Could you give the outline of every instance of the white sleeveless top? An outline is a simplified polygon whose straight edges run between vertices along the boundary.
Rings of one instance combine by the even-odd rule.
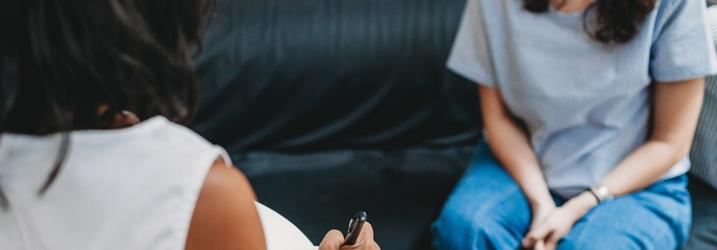
[[[45,195],[38,197],[38,191],[48,176],[59,150],[61,138],[57,135],[38,137],[10,134],[0,136],[0,186],[11,204],[7,211],[0,211],[0,249],[19,250],[34,249],[164,249],[179,250],[184,248],[194,208],[200,191],[210,167],[220,157],[229,162],[226,152],[221,148],[211,144],[190,130],[160,117],[156,117],[128,128],[113,130],[78,131],[70,133],[70,149],[58,176]],[[262,222],[273,221],[276,225],[264,225],[276,228],[286,228],[301,245],[312,245],[293,225],[277,214],[260,205],[260,215],[274,217],[270,219],[262,218]],[[267,235],[268,240],[278,238]],[[267,242],[270,247],[278,244]]]

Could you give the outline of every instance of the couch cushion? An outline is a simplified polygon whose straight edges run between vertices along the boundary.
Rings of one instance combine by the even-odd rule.
[[[691,178],[689,187],[693,200],[693,206],[692,213],[693,217],[692,222],[693,222],[688,243],[682,250],[694,250],[717,249],[717,210],[714,208],[717,207],[717,190],[699,179],[695,178]]]
[[[473,146],[438,149],[423,147],[408,148],[397,150],[341,150],[296,154],[280,154],[268,152],[254,152],[241,155],[236,163],[250,179],[260,201],[286,217],[301,229],[317,245],[325,233],[332,228],[345,230],[349,218],[361,209],[367,212],[376,232],[375,236],[382,249],[401,250],[431,249],[430,225],[440,211],[446,198],[464,171],[473,153]]]

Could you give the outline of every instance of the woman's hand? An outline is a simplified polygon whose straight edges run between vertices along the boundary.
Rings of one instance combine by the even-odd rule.
[[[551,212],[545,219],[540,222],[527,234],[522,243],[523,247],[538,250],[542,248],[547,249],[555,249],[558,241],[568,234],[570,230],[575,223],[581,216],[578,216],[575,212],[565,208],[566,207],[560,207]]]
[[[531,230],[537,228],[540,224],[542,222],[556,209],[556,205],[552,199],[547,199],[546,201],[536,204],[532,206],[532,215],[533,215],[530,228]],[[545,242],[541,239],[536,242],[533,248],[540,249],[544,248],[544,244]]]
[[[546,217],[536,223],[537,215],[534,219],[534,223],[531,227],[531,229],[525,237],[522,243],[524,248],[540,250],[545,249],[551,250],[556,249],[558,241],[567,235],[577,221],[581,218],[593,207],[598,203],[592,195],[586,192],[572,199],[561,207],[553,209]]]
[[[371,225],[367,221],[363,226],[360,234],[355,244],[348,246],[340,246],[344,243],[345,239],[343,235],[340,231],[336,230],[332,230],[327,233],[320,244],[319,250],[380,250],[380,248],[374,240],[374,233]]]
[[[540,222],[547,218],[549,214],[553,212],[556,208],[556,206],[553,200],[549,199],[544,202],[532,206],[532,216],[533,214],[531,225],[531,229],[535,228],[538,224]]]

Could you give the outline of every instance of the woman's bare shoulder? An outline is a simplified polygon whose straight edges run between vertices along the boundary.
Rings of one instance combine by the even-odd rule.
[[[186,250],[201,249],[251,249],[262,250],[267,248],[260,220],[255,204],[255,195],[246,177],[235,168],[218,159],[211,168],[205,180],[198,199],[192,219],[186,244]]]

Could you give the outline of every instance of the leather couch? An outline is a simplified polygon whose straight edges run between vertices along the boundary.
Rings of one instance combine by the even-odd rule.
[[[437,215],[445,199],[465,168],[480,134],[479,108],[475,86],[448,71],[445,62],[461,17],[465,0],[220,0],[197,67],[201,81],[201,106],[193,128],[211,141],[225,147],[238,167],[247,175],[255,189],[259,200],[288,218],[304,231],[315,244],[329,228],[346,228],[350,216],[359,210],[366,210],[377,232],[376,239],[384,249],[419,249],[430,246],[429,225]]]
[[[257,193],[259,200],[288,218],[304,231],[316,244],[329,228],[345,228],[349,217],[359,210],[366,210],[376,230],[376,239],[383,249],[430,249],[430,224],[438,214],[448,194],[467,166],[474,145],[480,138],[481,123],[475,86],[446,69],[445,64],[466,0],[218,0],[216,16],[206,37],[203,53],[196,63],[200,78],[201,107],[192,127],[211,141],[226,148],[237,166],[248,176]]]

